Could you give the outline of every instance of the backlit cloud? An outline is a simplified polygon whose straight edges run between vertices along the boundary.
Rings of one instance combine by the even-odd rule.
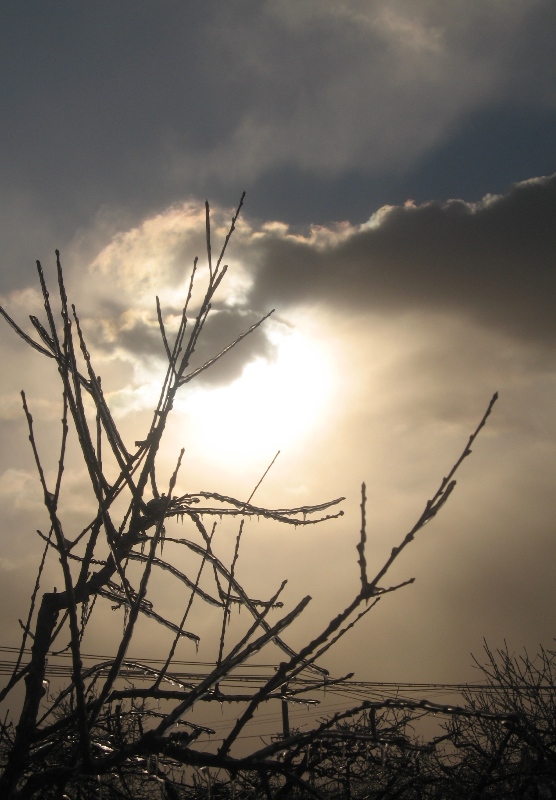
[[[258,270],[250,300],[258,306],[277,305],[284,307],[300,304],[326,302],[339,309],[380,314],[416,309],[457,313],[518,337],[553,344],[556,333],[552,299],[556,292],[556,274],[552,265],[556,248],[556,181],[554,177],[533,180],[517,185],[505,196],[487,197],[475,204],[454,200],[443,203],[411,204],[381,210],[365,225],[345,231],[340,239],[318,247],[312,240],[275,232],[257,240],[255,247]]]

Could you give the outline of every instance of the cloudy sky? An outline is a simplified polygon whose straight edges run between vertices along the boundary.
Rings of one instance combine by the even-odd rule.
[[[315,599],[293,641],[349,601],[357,587],[358,504],[361,481],[368,482],[368,560],[376,567],[411,526],[460,452],[496,389],[501,395],[494,414],[463,467],[451,502],[406,553],[389,582],[416,576],[416,584],[384,599],[327,663],[365,680],[456,681],[476,678],[469,653],[481,654],[483,636],[494,646],[551,646],[554,636],[556,521],[556,175],[556,7],[551,0],[257,0],[177,3],[170,0],[43,4],[31,1],[3,6],[0,12],[1,172],[0,191],[1,303],[23,325],[28,314],[41,315],[33,263],[40,258],[52,280],[56,246],[113,410],[129,443],[141,436],[164,364],[153,299],[159,294],[170,330],[178,317],[194,255],[204,256],[204,198],[211,200],[216,248],[244,189],[246,206],[226,257],[231,269],[198,355],[207,358],[272,308],[273,318],[181,397],[165,452],[169,471],[180,446],[186,446],[182,490],[207,489],[246,498],[278,449],[282,452],[256,498],[271,506],[300,505],[346,495],[343,519],[303,531],[250,525],[241,578],[256,595],[288,576],[288,604],[309,592]],[[4,326],[0,343],[1,608],[9,607],[2,644],[14,645],[39,556],[35,531],[44,521],[18,393],[26,389],[48,466],[54,469],[60,402],[54,372]],[[76,464],[66,482],[67,527],[78,526],[86,503],[84,473]],[[148,637],[137,644],[137,655],[147,655]]]

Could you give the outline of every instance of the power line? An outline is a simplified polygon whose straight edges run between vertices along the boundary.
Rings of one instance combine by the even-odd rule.
[[[379,698],[396,696],[401,699],[418,695],[435,695],[489,692],[498,692],[499,688],[490,684],[471,682],[464,683],[360,681],[349,679],[322,689],[336,696],[340,695],[356,701],[373,694]],[[256,663],[242,665],[220,681],[230,688],[239,687],[246,683],[262,683],[267,681],[276,668],[276,664]],[[200,681],[207,677],[215,666],[215,662],[174,660],[169,677],[185,682]],[[124,659],[125,678],[137,680],[152,680],[152,674],[141,670],[141,665],[152,668],[165,663],[165,659],[145,658],[137,658]],[[72,674],[71,653],[50,652],[46,670],[49,677],[66,677]],[[111,662],[113,657],[103,655],[82,653],[81,657],[84,662],[91,661],[95,663]],[[11,675],[17,660],[8,658],[0,661],[0,675]],[[549,684],[535,687],[538,692],[556,692],[556,686]],[[19,648],[7,646],[0,646],[0,653],[19,654]],[[296,685],[314,685],[314,678],[305,679],[297,676]],[[25,649],[24,655],[30,654],[30,649]],[[175,668],[194,668],[195,671]]]

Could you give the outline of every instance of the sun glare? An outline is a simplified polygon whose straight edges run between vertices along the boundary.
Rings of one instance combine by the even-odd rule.
[[[290,329],[283,325],[274,325],[266,334],[276,349],[272,360],[258,359],[246,365],[240,378],[227,386],[215,388],[200,388],[193,392],[186,402],[187,410],[193,423],[192,433],[195,446],[208,459],[220,462],[242,463],[272,455],[278,450],[294,447],[309,435],[323,418],[325,410],[330,401],[333,372],[330,358],[320,343],[297,330]]]

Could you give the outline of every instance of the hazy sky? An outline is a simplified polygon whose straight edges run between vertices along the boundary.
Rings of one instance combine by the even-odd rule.
[[[284,530],[255,523],[248,528],[241,578],[254,594],[269,593],[287,576],[289,605],[308,592],[315,598],[304,623],[291,633],[294,642],[351,599],[358,582],[359,486],[367,481],[369,559],[375,566],[404,535],[458,455],[496,389],[501,396],[492,418],[461,471],[455,495],[404,556],[388,584],[415,576],[415,585],[384,599],[328,662],[333,669],[369,680],[457,681],[475,678],[469,653],[481,654],[483,636],[494,646],[552,646],[556,597],[556,314],[556,5],[550,0],[296,0],[98,2],[5,3],[0,11],[1,173],[0,189],[1,303],[21,322],[40,311],[33,261],[41,259],[53,283],[54,247],[60,248],[68,281],[110,402],[129,442],[140,436],[164,364],[153,297],[160,296],[170,328],[180,309],[193,256],[204,254],[204,198],[213,204],[215,247],[244,188],[247,192],[244,212],[228,253],[230,274],[198,355],[205,358],[274,307],[274,318],[181,398],[165,452],[169,470],[182,444],[187,448],[181,488],[248,496],[278,448],[283,452],[256,497],[276,508],[347,496],[344,518],[316,528]],[[39,555],[35,529],[45,524],[18,393],[25,388],[50,468],[54,468],[60,404],[53,370],[3,326],[0,342],[0,491],[2,615],[8,612],[1,644],[15,644]],[[66,476],[67,527],[79,526],[86,503],[84,472],[76,467]],[[148,655],[149,636],[137,644],[137,654]],[[106,628],[95,645],[108,648]],[[160,586],[162,607],[173,603]]]

